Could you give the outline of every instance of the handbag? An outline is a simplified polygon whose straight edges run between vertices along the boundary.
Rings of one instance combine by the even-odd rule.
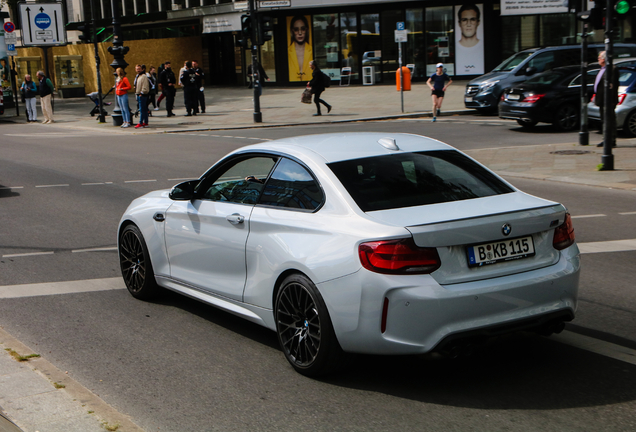
[[[311,90],[308,86],[303,92],[301,99],[301,101],[302,103],[311,104],[311,100],[312,96]]]

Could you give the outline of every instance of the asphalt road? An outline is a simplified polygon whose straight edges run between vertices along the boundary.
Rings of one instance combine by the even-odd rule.
[[[633,431],[636,427],[636,366],[540,337],[524,335],[506,338],[468,358],[451,360],[434,356],[400,357],[357,356],[346,373],[323,380],[312,380],[295,373],[285,361],[273,332],[171,292],[155,303],[136,301],[124,289],[70,294],[4,299],[0,300],[0,325],[133,420],[147,431],[286,431],[309,430],[526,431]],[[432,136],[464,150],[502,145],[526,145],[540,142],[576,142],[577,134],[546,134],[540,128],[529,134],[496,119],[460,117],[434,126],[422,120],[285,128],[255,129],[227,132],[137,136],[124,140],[51,128],[47,136],[30,134],[26,125],[1,125],[0,186],[16,188],[0,190],[0,285],[66,281],[118,277],[119,268],[115,246],[118,221],[130,200],[148,191],[172,186],[181,179],[197,177],[219,158],[232,149],[261,140],[320,132],[371,130],[412,132]],[[633,289],[635,252],[583,254],[579,310],[574,330],[624,346],[636,347],[636,295]],[[511,183],[530,193],[564,203],[573,214],[577,240],[582,243],[636,238],[633,192],[510,178]]]

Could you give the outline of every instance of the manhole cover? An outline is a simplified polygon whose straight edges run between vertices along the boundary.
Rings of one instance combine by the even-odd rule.
[[[181,123],[178,123],[178,125],[197,125],[202,123],[200,122],[185,122]]]
[[[576,155],[587,154],[591,153],[590,151],[578,150],[563,150],[559,151],[550,152],[551,154],[566,155]]]

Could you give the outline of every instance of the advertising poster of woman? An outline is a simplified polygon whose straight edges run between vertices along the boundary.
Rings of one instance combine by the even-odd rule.
[[[289,45],[288,50],[289,82],[308,81],[312,76],[312,71],[309,64],[313,59],[313,53],[311,43],[311,30],[309,24],[310,20],[310,16],[296,16],[292,17],[287,17],[287,24]]]
[[[482,4],[469,4],[467,3],[461,6],[455,6],[456,19],[455,34],[455,45],[456,49],[455,66],[455,75],[479,75],[484,74],[484,58],[483,27],[481,21],[483,6]]]

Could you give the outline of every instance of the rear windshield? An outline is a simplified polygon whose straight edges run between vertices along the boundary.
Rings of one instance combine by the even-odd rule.
[[[493,72],[507,71],[511,71],[520,64],[535,52],[531,51],[529,52],[521,52],[513,55],[507,59],[494,69]]]
[[[358,206],[364,211],[373,211],[425,205],[477,198],[513,192],[513,190],[491,173],[464,155],[454,150],[440,150],[428,152],[403,153],[344,161],[328,164],[331,169],[347,190]]]

